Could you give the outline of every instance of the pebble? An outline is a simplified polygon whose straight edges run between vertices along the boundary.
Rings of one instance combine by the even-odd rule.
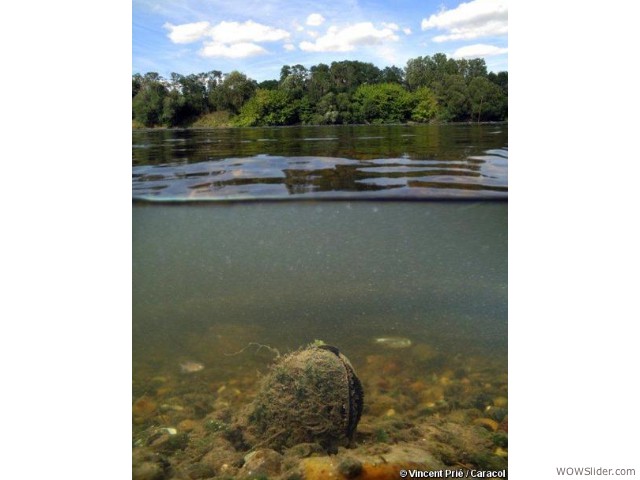
[[[495,397],[493,400],[493,404],[495,407],[499,407],[503,408],[507,407],[508,403],[508,401],[506,397],[500,396],[499,397]]]
[[[506,417],[508,412],[505,408],[496,407],[492,406],[488,406],[485,410],[485,415],[494,420],[500,422]]]
[[[187,469],[187,473],[190,479],[194,480],[201,479],[210,478],[215,476],[215,472],[211,466],[205,463],[200,462],[190,465]]]
[[[501,447],[497,447],[494,452],[494,454],[500,457],[506,457],[508,456],[508,452],[502,448]]]
[[[145,396],[143,396],[134,402],[132,407],[132,411],[134,416],[143,417],[147,417],[154,413],[158,405],[151,399]]]
[[[337,468],[342,475],[348,479],[357,478],[362,472],[363,468],[363,464],[358,460],[348,457],[342,460],[339,464]]]
[[[260,449],[246,455],[244,458],[245,462],[240,471],[240,476],[243,477],[250,478],[262,476],[270,477],[279,475],[283,458],[281,454],[271,449]]]
[[[150,450],[146,448],[134,448],[132,456],[132,480],[162,480],[166,478],[167,470],[170,467],[168,461],[162,456],[154,453]]]
[[[189,440],[186,433],[179,434],[175,433],[169,433],[169,430],[174,431],[176,430],[172,428],[168,428],[163,430],[167,433],[164,433],[150,442],[150,447],[156,451],[167,454],[179,450],[185,450]]]
[[[133,480],[159,480],[164,478],[164,472],[160,465],[156,463],[149,462],[145,462],[140,464],[133,466],[133,470],[132,475]]]
[[[190,419],[186,419],[182,421],[181,421],[177,426],[179,430],[187,432],[189,432],[193,430],[198,426],[198,422],[194,420]]]

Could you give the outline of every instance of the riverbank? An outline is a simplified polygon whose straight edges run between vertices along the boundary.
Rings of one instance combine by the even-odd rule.
[[[161,126],[148,127],[135,120],[132,121],[132,130],[180,130],[228,128],[266,128],[264,127],[249,127],[238,125],[233,122],[233,117],[227,112],[214,112],[199,118],[189,125],[173,127]],[[399,123],[368,123],[334,124],[297,124],[277,126],[272,126],[273,128],[294,127],[325,127],[385,125],[392,126],[404,125],[408,126],[417,125],[504,125],[508,124],[508,120],[501,121],[463,122],[437,121],[433,121],[424,123],[411,121]]]

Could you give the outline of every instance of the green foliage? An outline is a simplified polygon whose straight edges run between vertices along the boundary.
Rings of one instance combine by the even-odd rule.
[[[313,101],[317,101],[326,94],[329,93],[332,87],[332,82],[331,73],[328,65],[321,63],[310,68],[310,74],[307,85],[308,96]]]
[[[200,128],[207,128],[228,127],[232,125],[230,112],[226,111],[216,111],[204,115],[198,118],[192,125],[193,127]]]
[[[389,67],[385,67],[382,71],[380,75],[380,83],[393,83],[404,84],[404,74],[403,70],[398,67],[394,66]]]
[[[299,64],[291,67],[286,65],[282,67],[280,77],[279,88],[286,92],[290,98],[299,99],[304,95],[306,88],[309,75],[307,69],[303,66]]]
[[[377,83],[380,77],[380,70],[372,64],[358,61],[343,61],[339,62],[332,62],[329,71],[333,89],[336,93],[341,92],[352,92],[360,85],[367,83]]]
[[[155,72],[132,75],[132,114],[134,125],[147,127],[162,126],[172,127],[183,126],[211,127],[232,125],[245,126],[311,124],[393,123],[409,121],[421,122],[444,121],[504,121],[508,114],[508,72],[488,73],[484,59],[452,59],[441,53],[410,59],[404,69],[394,66],[381,69],[370,63],[348,60],[306,67],[300,64],[282,67],[279,80],[268,80],[258,83],[237,70],[226,74],[216,70],[184,76],[173,72],[169,81]]]
[[[299,102],[293,102],[284,90],[266,90],[258,89],[255,94],[242,108],[234,123],[238,126],[265,126],[288,125],[296,122],[298,118],[298,112]]]
[[[209,98],[212,107],[216,110],[228,110],[234,113],[238,113],[246,101],[255,94],[257,87],[255,80],[249,79],[246,75],[237,71],[233,71],[224,78],[221,84],[211,91]]]
[[[258,84],[258,88],[266,90],[274,90],[278,88],[279,82],[276,80],[266,80]]]
[[[160,119],[162,124],[171,127],[182,125],[182,111],[186,103],[185,97],[175,90],[173,90],[166,95],[163,101],[163,110]]]
[[[413,104],[413,109],[411,112],[411,120],[418,122],[429,122],[434,120],[441,116],[441,109],[438,103],[437,97],[433,91],[427,87],[420,87],[412,94]]]
[[[468,90],[473,118],[477,121],[497,120],[506,117],[506,108],[507,110],[506,97],[502,89],[497,85],[486,78],[482,77],[476,77],[469,83]]]
[[[316,105],[316,114],[314,124],[336,124],[340,116],[337,98],[333,92],[329,92],[318,101]]]
[[[459,75],[445,75],[443,79],[435,84],[435,89],[438,100],[442,107],[441,119],[448,121],[465,121],[470,119],[470,100],[468,95],[467,86],[463,76]]]
[[[447,58],[445,54],[437,53],[432,57],[428,56],[415,58],[409,60],[405,69],[405,79],[410,89],[413,90],[423,86],[434,88],[439,84],[443,84],[448,76],[459,75],[467,82],[476,77],[487,77],[487,71],[486,64],[484,59],[474,59],[470,60],[462,59],[456,60]]]
[[[391,83],[369,85],[369,84],[360,85],[354,94],[353,99],[354,112],[357,119],[367,123],[398,123],[408,120],[411,111],[412,95],[400,85]]]
[[[150,127],[161,125],[164,106],[164,99],[167,95],[167,90],[165,86],[158,81],[153,80],[146,82],[142,82],[141,86],[132,101],[133,118],[145,126]]]

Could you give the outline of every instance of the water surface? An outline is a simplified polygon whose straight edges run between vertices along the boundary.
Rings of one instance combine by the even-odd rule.
[[[146,130],[133,132],[133,193],[136,198],[163,200],[214,200],[312,198],[414,198],[507,198],[507,124],[480,125],[406,125],[295,127],[200,130]]]

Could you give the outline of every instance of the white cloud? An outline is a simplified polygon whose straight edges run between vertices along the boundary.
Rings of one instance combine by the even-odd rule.
[[[169,30],[169,37],[173,43],[190,43],[207,37],[212,39],[214,43],[230,44],[248,42],[266,42],[283,40],[289,38],[290,34],[286,31],[265,25],[250,20],[243,23],[223,21],[212,27],[208,21],[178,25],[174,25],[167,23],[163,26]]]
[[[459,48],[452,54],[452,57],[457,58],[475,58],[491,56],[503,54],[507,53],[508,49],[486,44],[473,44],[475,45],[470,45]]]
[[[163,26],[170,31],[168,35],[172,42],[180,44],[194,42],[199,40],[210,39],[204,42],[203,47],[200,51],[200,55],[208,57],[243,58],[268,53],[265,49],[256,43],[280,41],[288,39],[290,35],[287,31],[264,25],[250,20],[242,23],[223,21],[213,26],[208,21],[177,25],[167,23]]]
[[[396,31],[400,28],[399,27],[398,25],[394,23],[390,23],[382,22],[382,25],[387,28],[392,29],[390,30]]]
[[[318,26],[324,23],[325,19],[321,14],[317,13],[312,13],[307,17],[306,24],[310,26]]]
[[[320,37],[314,43],[306,41],[300,43],[299,48],[305,51],[320,52],[333,51],[344,52],[353,50],[358,46],[377,45],[389,41],[396,41],[400,39],[390,28],[376,29],[371,22],[363,22],[339,29],[338,27],[333,26],[328,29],[325,35]]]
[[[290,44],[284,44],[284,49],[288,51],[292,51],[296,49],[295,45],[288,43]]]
[[[403,28],[403,32],[407,35],[410,35],[412,32],[410,28],[406,27],[407,28]]]
[[[227,45],[216,42],[207,42],[199,53],[205,57],[211,57],[242,58],[268,53],[264,48],[256,44],[247,42],[243,42]]]
[[[290,34],[284,30],[271,27],[250,20],[243,23],[223,21],[211,28],[208,33],[215,42],[222,43],[261,42],[277,41],[289,38]]]
[[[210,28],[209,22],[203,21],[204,22],[199,22],[180,25],[173,25],[169,23],[164,23],[164,28],[169,30],[169,37],[173,43],[181,44],[194,42],[206,36]]]
[[[442,11],[422,20],[421,26],[422,30],[435,29],[447,31],[446,33],[432,38],[436,42],[442,42],[451,40],[472,39],[482,37],[508,34],[508,15],[507,0],[473,0],[467,3],[463,3],[454,9]]]

